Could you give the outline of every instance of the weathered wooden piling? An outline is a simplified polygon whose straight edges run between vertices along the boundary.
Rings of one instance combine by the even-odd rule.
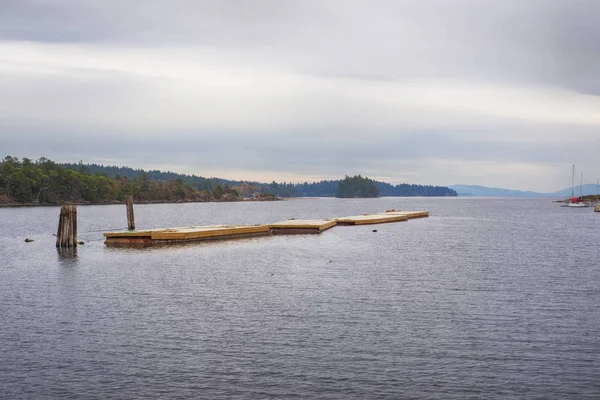
[[[56,240],[56,247],[61,247],[63,234],[63,229],[65,217],[64,218],[65,213],[64,211],[65,205],[61,206],[61,211],[59,216],[58,231],[57,229]]]
[[[77,209],[75,205],[62,205],[59,220],[56,243],[56,247],[61,248],[72,248],[76,247],[78,243],[77,238]]]
[[[133,231],[131,230],[135,230],[135,220],[134,216],[133,199],[133,195],[132,197],[131,195],[127,197],[126,202],[127,216],[128,230]]]

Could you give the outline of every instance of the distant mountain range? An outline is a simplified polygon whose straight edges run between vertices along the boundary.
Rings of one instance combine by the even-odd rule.
[[[571,188],[566,188],[556,192],[550,193],[544,193],[529,191],[512,190],[510,189],[496,188],[474,185],[452,185],[448,187],[456,191],[459,196],[497,197],[571,197]],[[593,195],[597,193],[597,188],[596,184],[585,184],[583,187],[583,195]],[[575,195],[579,196],[579,187],[575,187]]]

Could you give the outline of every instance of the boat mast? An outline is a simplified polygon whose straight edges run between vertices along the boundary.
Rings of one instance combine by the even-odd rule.
[[[575,164],[573,164],[572,182],[572,193],[571,198],[574,198],[574,187],[575,171]]]
[[[583,175],[581,172],[580,188],[580,198],[584,197],[583,196],[583,183],[582,185],[583,179]]]

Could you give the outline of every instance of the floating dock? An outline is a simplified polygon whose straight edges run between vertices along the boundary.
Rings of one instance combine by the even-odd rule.
[[[383,214],[368,214],[355,216],[351,216],[339,218],[335,219],[339,225],[355,225],[376,224],[403,221],[407,221],[409,218],[405,215],[399,215],[387,214],[381,213]]]
[[[106,238],[105,245],[112,247],[147,247],[153,245],[182,243],[194,241],[238,238],[269,235],[271,232],[269,226],[265,225],[241,226],[219,225],[213,226],[206,226],[160,229],[133,231],[111,232],[103,233]]]
[[[389,210],[384,213],[379,213],[382,215],[402,215],[407,216],[408,219],[423,218],[430,216],[428,211],[403,211]]]
[[[337,225],[336,220],[321,219],[319,220],[289,220],[268,225],[274,234],[318,234]]]
[[[339,225],[355,225],[374,224],[404,221],[410,219],[428,217],[430,212],[426,211],[403,211],[389,210],[383,213],[368,214],[338,218],[335,219]]]
[[[194,241],[217,240],[269,235],[274,234],[318,234],[337,225],[355,225],[376,224],[403,221],[415,218],[429,217],[429,211],[405,211],[389,210],[383,213],[368,214],[330,219],[300,220],[292,219],[266,225],[227,225],[199,226],[176,228],[167,228],[144,230],[137,230],[103,233],[106,238],[105,245],[112,247],[146,247],[154,245],[174,244]]]

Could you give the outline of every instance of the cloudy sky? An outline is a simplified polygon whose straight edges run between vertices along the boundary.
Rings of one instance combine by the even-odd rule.
[[[571,164],[575,163],[588,182],[595,182],[600,171],[600,0],[355,0],[213,0],[0,0],[0,155],[124,165],[238,179],[293,181],[332,179],[358,173],[386,181],[444,185],[461,183],[551,192],[570,185]]]

